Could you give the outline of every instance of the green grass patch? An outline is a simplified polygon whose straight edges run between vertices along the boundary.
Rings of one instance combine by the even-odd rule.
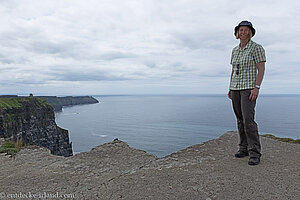
[[[6,141],[6,142],[2,144],[1,148],[15,148],[15,143],[14,143],[11,141]]]
[[[16,142],[8,141],[4,142],[1,146],[0,149],[0,153],[5,153],[9,155],[14,156],[19,152],[22,146],[24,146],[23,140],[22,139],[18,139]]]
[[[33,98],[27,97],[20,97],[16,98],[0,98],[0,108],[4,110],[7,109],[17,108],[21,108],[24,104],[24,102],[35,102],[36,105],[41,105],[39,106],[47,108],[50,107],[51,109],[51,106],[45,99],[36,97],[31,97]]]
[[[25,100],[22,98],[0,98],[0,108],[5,109],[18,108],[22,107],[22,104],[21,103]]]
[[[43,98],[38,97],[34,97],[35,101],[36,99],[38,103],[43,107],[48,108],[46,107],[52,108],[52,106]]]
[[[285,138],[283,138],[277,137],[271,134],[266,134],[261,136],[271,138],[273,139],[284,142],[293,143],[300,144],[300,139]]]
[[[13,148],[5,148],[1,146],[0,149],[0,153],[5,153],[12,156],[16,155],[16,152],[17,154],[20,150],[21,149]]]

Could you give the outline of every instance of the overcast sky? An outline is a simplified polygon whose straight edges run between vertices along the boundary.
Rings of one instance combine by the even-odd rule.
[[[227,94],[231,68],[230,63],[231,49],[240,42],[233,37],[233,29],[242,20],[251,20],[257,32],[253,40],[265,48],[267,57],[266,72],[261,92],[265,94],[300,93],[300,25],[300,2],[293,0],[253,0],[248,2],[233,0],[41,0],[0,0],[0,94],[27,94],[32,93],[42,95],[152,94]]]

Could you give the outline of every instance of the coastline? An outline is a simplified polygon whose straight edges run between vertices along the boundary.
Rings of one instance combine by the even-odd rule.
[[[300,145],[278,141],[267,137],[260,137],[263,147],[261,164],[257,166],[249,166],[246,158],[237,159],[233,155],[237,147],[238,138],[236,132],[227,132],[220,137],[200,144],[194,145],[167,156],[160,158],[142,151],[130,147],[124,142],[118,140],[98,146],[87,152],[83,152],[67,158],[51,155],[47,149],[33,146],[22,149],[13,159],[0,153],[0,177],[1,181],[0,187],[5,194],[22,193],[45,193],[74,194],[75,199],[204,199],[243,199],[247,198],[260,199],[298,199],[300,186],[296,180],[300,175],[300,163],[299,159],[300,153]]]

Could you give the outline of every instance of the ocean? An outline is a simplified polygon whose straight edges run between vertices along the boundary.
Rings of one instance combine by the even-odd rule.
[[[143,150],[159,157],[162,157],[192,145],[197,144],[216,138],[228,131],[236,131],[236,120],[232,109],[231,102],[226,96],[222,95],[111,95],[113,96],[105,95],[103,96],[94,96],[99,100],[98,104],[81,105],[70,107],[64,107],[62,112],[56,112],[56,122],[61,127],[69,130],[70,138],[73,144],[73,149],[74,153],[89,151],[94,147],[112,141],[116,138],[126,142],[132,147]],[[296,139],[300,139],[300,95],[261,95],[257,101],[256,112],[256,120],[258,124],[260,134],[272,134],[279,137],[288,137]]]

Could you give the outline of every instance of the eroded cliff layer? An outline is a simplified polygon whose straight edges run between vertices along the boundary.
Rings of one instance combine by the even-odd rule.
[[[53,109],[47,102],[44,98],[29,97],[25,98],[0,98],[0,137],[14,140],[21,139],[27,144],[41,146],[50,149],[51,153],[55,155],[65,156],[69,156],[73,155],[72,150],[72,145],[69,141],[68,131],[57,126],[55,121],[55,117]]]

